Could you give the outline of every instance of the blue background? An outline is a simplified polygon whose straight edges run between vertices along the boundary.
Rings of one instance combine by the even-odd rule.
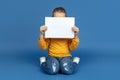
[[[70,80],[74,80],[72,79],[79,80],[119,80],[120,78],[120,23],[120,4],[119,6],[120,1],[118,0],[0,0],[0,80],[9,80],[7,79],[16,80]],[[76,24],[80,29],[79,37],[81,38],[81,42],[79,46],[76,50],[77,51],[72,51],[73,56],[79,56],[81,59],[78,72],[76,74],[70,75],[65,75],[59,74],[54,76],[45,74],[44,73],[40,71],[39,62],[39,57],[41,56],[45,56],[47,53],[47,51],[41,51],[39,47],[38,48],[39,27],[44,24],[44,17],[46,16],[50,16],[52,15],[52,11],[55,7],[59,7],[60,6],[64,7],[67,10],[68,16],[74,16],[76,19]]]

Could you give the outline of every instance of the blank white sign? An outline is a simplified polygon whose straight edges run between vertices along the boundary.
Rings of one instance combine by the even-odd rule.
[[[75,24],[75,18],[73,17],[63,17],[65,18],[61,17],[45,17],[45,25],[48,27],[46,31],[45,32],[45,38],[73,38],[74,36],[74,31],[73,33],[72,28]]]

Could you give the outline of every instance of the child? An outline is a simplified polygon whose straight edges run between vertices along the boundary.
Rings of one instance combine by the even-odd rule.
[[[70,53],[70,50],[75,50],[77,47],[79,43],[79,41],[78,34],[79,30],[76,26],[72,27],[72,29],[74,32],[74,37],[73,39],[69,39],[61,38],[63,39],[53,38],[44,38],[44,33],[47,29],[47,26],[44,25],[40,27],[40,38],[38,39],[38,43],[41,49],[44,50],[48,48],[48,56],[46,57],[41,57],[40,59],[40,63],[42,70],[49,74],[58,74],[56,73],[60,72],[64,74],[70,74],[74,73],[77,67],[80,60],[80,58],[78,57],[74,57],[74,59]],[[66,17],[67,15],[65,9],[61,7],[58,7],[54,9],[53,12],[52,17]]]

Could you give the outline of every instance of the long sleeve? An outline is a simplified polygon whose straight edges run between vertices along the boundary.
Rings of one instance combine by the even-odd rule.
[[[41,49],[44,50],[48,48],[50,41],[51,40],[47,39],[43,38],[44,39],[38,39],[38,44]]]
[[[68,42],[68,46],[70,50],[75,50],[77,48],[80,41],[80,39],[78,38],[72,38],[74,39],[70,39]]]

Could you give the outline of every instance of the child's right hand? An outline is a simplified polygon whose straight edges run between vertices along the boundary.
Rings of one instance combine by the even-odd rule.
[[[47,30],[47,26],[43,25],[40,27],[40,32],[41,34]]]

